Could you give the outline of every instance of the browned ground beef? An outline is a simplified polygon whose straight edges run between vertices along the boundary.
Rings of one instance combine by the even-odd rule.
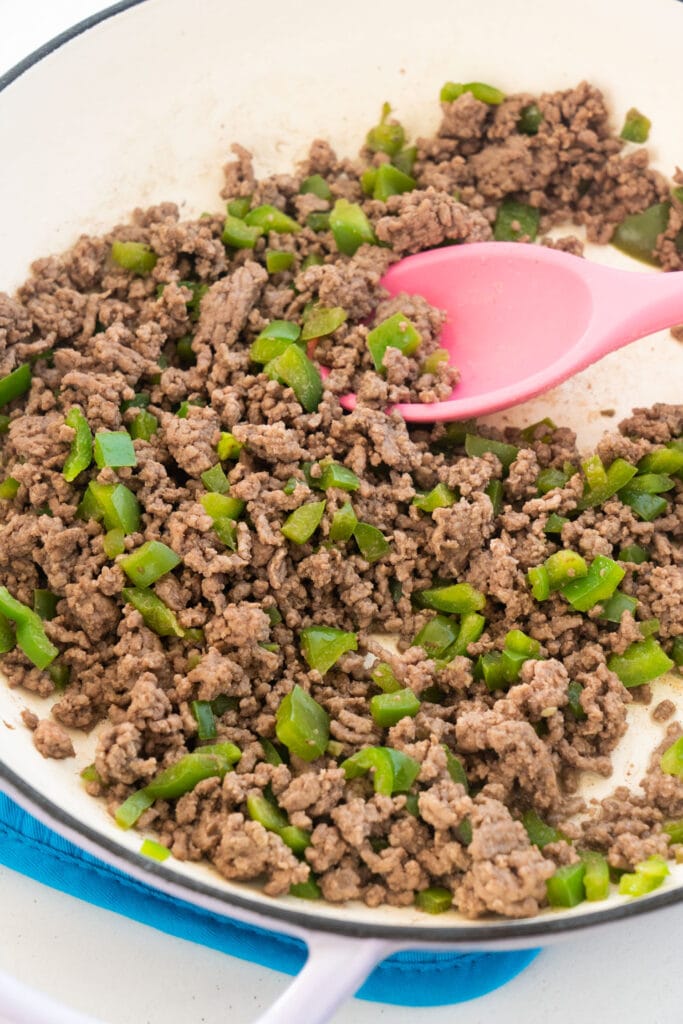
[[[17,497],[0,502],[0,580],[18,600],[32,606],[34,588],[49,589],[59,597],[56,616],[44,626],[70,676],[45,721],[25,715],[41,754],[63,758],[74,752],[64,726],[86,731],[103,722],[90,789],[111,809],[199,744],[190,702],[232,698],[217,719],[218,740],[237,743],[243,754],[233,773],[205,780],[176,801],[157,801],[139,820],[181,859],[208,859],[226,879],[257,879],[275,896],[314,875],[326,900],[407,905],[428,885],[447,886],[464,915],[532,916],[545,903],[545,879],[577,855],[567,840],[533,847],[518,817],[530,808],[622,869],[668,848],[661,821],[683,813],[683,782],[661,773],[656,756],[641,798],[620,789],[577,826],[576,774],[586,768],[608,775],[631,695],[605,661],[642,636],[637,622],[657,616],[665,649],[683,632],[681,549],[683,490],[680,478],[655,522],[643,522],[618,498],[579,513],[583,484],[574,434],[541,424],[529,440],[509,429],[504,439],[520,448],[507,474],[497,456],[466,457],[461,434],[443,426],[410,428],[385,405],[404,399],[431,401],[451,394],[453,371],[421,372],[422,358],[437,347],[442,315],[416,296],[387,301],[379,280],[392,260],[433,245],[489,239],[500,199],[511,195],[541,209],[541,232],[563,221],[586,226],[588,238],[605,242],[620,219],[668,196],[668,182],[648,166],[644,149],[623,153],[600,93],[586,83],[557,94],[512,96],[493,108],[467,94],[443,106],[443,122],[435,137],[417,140],[416,189],[383,202],[363,197],[359,174],[388,158],[364,149],[358,161],[341,160],[320,140],[296,173],[255,180],[250,154],[236,145],[222,194],[274,205],[305,224],[309,213],[329,210],[329,201],[298,192],[304,176],[322,174],[334,196],[361,203],[381,243],[341,256],[330,232],[269,233],[248,250],[225,249],[221,214],[183,223],[172,203],[143,210],[102,238],[83,237],[64,255],[40,260],[15,297],[0,296],[0,374],[33,360],[31,392],[13,403],[1,453],[4,474],[19,481]],[[103,527],[76,512],[89,480],[127,485],[142,505],[142,529],[124,539],[127,552],[161,539],[183,563],[153,587],[190,636],[162,640],[120,596],[126,576],[103,549]],[[531,597],[524,573],[561,547],[616,558],[621,547],[638,542],[650,551],[644,564],[625,563],[623,590],[639,600],[618,626],[572,609],[557,592],[541,604]],[[249,345],[272,318],[299,321],[309,303],[345,307],[348,320],[316,346],[315,359],[330,369],[320,407],[306,413],[292,391],[249,361]],[[435,612],[417,610],[410,598],[438,578],[469,582],[485,594],[486,631],[464,654],[440,665],[411,641]],[[61,474],[74,435],[63,417],[77,405],[94,432],[128,428],[140,409],[122,406],[142,392],[160,426],[149,441],[135,440],[137,467],[85,471],[71,484]],[[297,683],[329,713],[332,747],[316,760],[268,764],[260,738],[275,741],[275,711]],[[599,447],[603,459],[637,460],[683,434],[683,406],[639,410]],[[233,551],[220,540],[200,501],[222,431],[244,444],[237,460],[224,463],[231,495],[246,502]],[[420,762],[412,797],[376,795],[370,776],[347,781],[340,763],[371,745],[391,746]],[[330,458],[355,471],[362,483],[353,494],[329,488],[321,526],[311,541],[297,546],[280,532],[288,513],[321,496],[319,463]],[[515,685],[491,692],[473,673],[478,656],[501,649],[509,629],[519,628],[541,643],[540,657],[526,662]],[[423,340],[416,358],[389,349],[386,377],[374,373],[366,343],[369,324],[399,311],[414,320]],[[420,711],[386,730],[375,724],[369,710],[378,658],[421,699]],[[359,644],[322,677],[302,657],[299,633],[315,623],[355,632]],[[349,499],[358,518],[383,531],[389,552],[370,564],[353,541],[329,542],[333,514]],[[248,814],[247,797],[266,793],[311,840],[302,858]],[[1,660],[11,685],[54,696],[54,672],[37,670],[17,648]],[[159,256],[152,273],[137,277],[111,262],[114,239],[147,242]],[[440,483],[454,490],[454,504],[425,514],[411,502]],[[573,465],[567,485],[539,494],[539,471]],[[536,136],[519,133],[519,111],[535,100],[544,118]],[[291,269],[268,275],[264,255],[273,248],[295,254]],[[674,221],[659,250],[667,268],[680,268]],[[471,790],[451,778],[444,745],[459,755]],[[569,709],[569,680],[582,684],[583,717]],[[357,411],[345,415],[337,398],[351,388],[360,396]],[[377,632],[398,635],[398,653],[388,654],[375,641]],[[560,535],[543,532],[551,512],[568,517]],[[177,341],[191,338],[192,366],[178,357]],[[502,507],[496,511],[486,489],[502,480]],[[196,311],[188,282],[208,286]],[[553,244],[577,253],[581,244],[571,236]],[[673,714],[665,701],[653,713],[661,720]],[[673,722],[668,744],[682,732]]]

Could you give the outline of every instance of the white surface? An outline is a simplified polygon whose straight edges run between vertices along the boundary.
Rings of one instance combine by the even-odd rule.
[[[0,967],[58,998],[113,1024],[190,1024],[228,1019],[235,1024],[247,1024],[282,991],[287,981],[280,975],[171,938],[56,893],[0,867]],[[336,1024],[378,1021],[400,1024],[418,1019],[428,1024],[451,1021],[469,1024],[496,1019],[508,1024],[546,1020],[549,1013],[557,1024],[576,1019],[647,1023],[681,1020],[677,946],[671,940],[683,923],[683,910],[673,910],[631,923],[616,936],[611,932],[564,944],[544,954],[520,978],[496,993],[460,1007],[418,1011],[351,1002],[334,1017]],[[87,0],[26,0],[20,7],[16,0],[0,0],[3,30],[0,40],[0,70],[4,71],[36,46],[104,5]]]

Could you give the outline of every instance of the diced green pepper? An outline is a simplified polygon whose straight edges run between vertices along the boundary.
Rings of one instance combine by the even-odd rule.
[[[140,849],[140,853],[145,856],[158,862],[162,862],[171,857],[171,850],[166,846],[148,838],[146,838],[141,845]]]
[[[418,184],[414,178],[388,163],[380,165],[376,172],[373,189],[373,199],[385,202],[390,196],[412,191]]]
[[[421,343],[421,337],[413,323],[404,313],[399,312],[383,321],[368,333],[367,343],[375,368],[378,372],[384,369],[384,355],[388,347],[396,348],[405,355],[410,355],[417,351]]]
[[[548,571],[545,565],[530,568],[527,573],[527,580],[531,590],[532,596],[538,601],[544,601],[550,596],[550,581]]]
[[[620,492],[619,496],[622,502],[630,507],[641,520],[648,522],[653,520],[666,512],[668,508],[668,504],[666,499],[658,495],[644,493],[640,493],[629,488],[625,488]]]
[[[277,233],[296,233],[301,230],[301,225],[295,220],[271,204],[264,204],[248,212],[243,220],[250,227],[258,227],[265,231],[273,231]]]
[[[538,815],[535,810],[531,809],[524,812],[521,819],[528,836],[530,843],[542,849],[547,845],[558,842],[565,838],[563,834],[558,830],[544,822]]]
[[[424,359],[420,368],[421,374],[436,374],[440,365],[449,361],[450,356],[448,350],[441,348],[437,348]]]
[[[477,590],[468,583],[458,583],[448,586],[432,588],[414,593],[413,600],[417,607],[424,608],[430,608],[450,614],[465,614],[481,610],[486,605],[486,598],[484,594]]]
[[[573,580],[581,579],[588,574],[588,566],[581,555],[570,549],[563,549],[549,556],[544,563],[548,576],[549,585],[551,591],[557,590]]]
[[[388,693],[384,693],[373,696],[370,701],[370,712],[376,724],[382,728],[389,728],[405,717],[414,717],[420,709],[420,702],[411,689],[407,688]]]
[[[31,363],[27,363],[21,365],[9,374],[0,379],[0,408],[6,405],[10,402],[26,393],[30,389],[32,378]]]
[[[386,747],[367,747],[346,759],[340,766],[344,770],[347,780],[362,776],[369,771],[373,772],[373,785],[375,792],[389,797],[395,793],[408,791],[413,784],[420,770],[419,762],[397,750]]]
[[[301,332],[299,325],[290,321],[274,320],[269,323],[260,333],[250,348],[250,357],[252,361],[263,364],[268,363],[282,354],[288,346],[299,339]]]
[[[245,221],[229,213],[225,220],[221,238],[224,244],[236,249],[249,248],[253,248],[260,237],[263,233],[263,228],[258,225],[248,225]]]
[[[628,688],[642,685],[666,673],[673,667],[674,663],[666,654],[659,643],[652,635],[645,639],[631,644],[622,655],[612,654],[607,660],[607,667],[616,674],[624,685]]]
[[[130,554],[121,559],[119,564],[134,585],[141,588],[146,588],[180,564],[181,558],[167,545],[158,541],[148,541]]]
[[[468,648],[470,644],[476,642],[483,632],[486,622],[484,616],[473,612],[464,614],[461,618],[456,640],[439,656],[439,660],[447,663],[451,661],[457,656],[468,656]]]
[[[480,457],[487,453],[492,453],[497,456],[506,471],[515,460],[519,452],[519,448],[513,445],[476,435],[467,432],[465,439],[465,449],[467,454],[471,457]]]
[[[537,481],[537,487],[540,494],[544,495],[556,488],[560,488],[564,487],[570,478],[569,474],[557,468],[547,468],[540,471]]]
[[[0,484],[0,500],[12,500],[17,496],[20,486],[20,482],[15,478],[10,476],[6,478]]]
[[[456,494],[443,483],[439,483],[429,492],[422,494],[418,494],[412,499],[412,504],[420,510],[431,514],[436,508],[451,507],[457,499]]]
[[[147,441],[150,441],[152,436],[158,432],[159,422],[156,416],[143,409],[134,419],[130,425],[129,429],[130,435],[133,440],[139,439]]]
[[[161,637],[182,637],[184,633],[173,612],[158,596],[148,589],[126,588],[121,591],[124,600],[132,604],[141,615],[146,626]]]
[[[645,143],[648,140],[651,123],[650,119],[641,113],[635,108],[630,108],[626,114],[624,124],[620,134],[621,139],[639,144]]]
[[[93,450],[96,464],[101,469],[107,467],[115,468],[124,467],[131,467],[137,465],[137,459],[130,435],[124,431],[111,432],[107,431],[100,431],[95,436]]]
[[[71,444],[71,448],[63,467],[63,477],[68,482],[72,482],[79,474],[90,466],[93,454],[93,438],[88,422],[79,408],[73,407],[65,418],[65,424],[76,432]]]
[[[497,212],[494,227],[494,239],[498,241],[517,241],[523,238],[534,241],[537,235],[540,217],[540,211],[536,208],[508,197],[503,200]]]
[[[458,637],[459,628],[455,621],[438,614],[428,621],[415,637],[413,641],[413,646],[421,646],[429,658],[441,658],[448,649],[454,644]]]
[[[117,823],[122,829],[128,829],[134,825],[144,812],[151,807],[155,799],[142,788],[130,795],[117,809],[114,816]]]
[[[306,216],[306,226],[317,232],[321,232],[329,230],[330,224],[330,214],[326,211],[313,211]]]
[[[651,265],[658,265],[658,260],[655,255],[655,250],[658,238],[667,228],[671,203],[667,201],[656,203],[640,213],[629,215],[618,225],[613,234],[610,243],[625,254]]]
[[[227,202],[227,213],[236,218],[244,220],[251,207],[251,196],[247,196],[243,197],[237,197]]]
[[[417,146],[406,146],[393,156],[392,162],[395,167],[402,171],[407,175],[412,175],[413,170],[417,157]]]
[[[683,664],[683,636],[676,636],[673,641],[671,651],[671,657],[673,660],[675,665],[680,668]]]
[[[250,793],[247,797],[247,808],[250,818],[256,821],[268,830],[279,834],[288,824],[287,815],[274,803],[261,795]]]
[[[313,174],[303,180],[299,189],[299,194],[312,194],[322,199],[327,200],[332,199],[332,194],[329,186],[325,179],[319,174]]]
[[[493,651],[482,655],[478,659],[475,666],[475,678],[483,679],[489,691],[506,688],[509,684],[507,676],[506,667],[503,661],[502,652],[497,651]]]
[[[41,619],[37,613],[12,597],[6,587],[0,585],[0,613],[10,620],[14,621],[16,633],[16,643],[30,661],[38,668],[42,670],[47,668],[57,656],[59,652],[46,635]]]
[[[353,535],[362,557],[369,563],[373,563],[386,555],[391,550],[390,545],[381,531],[373,525],[365,522],[358,522],[354,530]]]
[[[133,399],[125,400],[121,403],[120,410],[122,414],[131,408],[145,409],[149,406],[151,399],[149,392],[141,392],[134,395]]]
[[[610,882],[609,866],[605,857],[596,851],[582,851],[580,855],[582,862],[586,868],[583,881],[586,899],[591,902],[604,900],[609,896]]]
[[[134,793],[116,810],[115,819],[122,828],[130,828],[145,810],[149,808],[156,799],[170,800],[175,799],[193,790],[199,782],[211,777],[223,777],[230,768],[228,760],[218,754],[197,751],[184,755],[179,761],[165,769],[151,780],[148,785]]]
[[[214,531],[222,543],[232,551],[237,551],[237,535],[236,524],[232,518],[224,517],[214,519],[213,526]]]
[[[634,612],[638,603],[637,599],[630,596],[617,590],[603,605],[603,609],[599,618],[609,622],[620,623],[624,611]]]
[[[327,626],[313,626],[302,629],[299,635],[303,654],[306,661],[311,668],[318,671],[323,675],[329,670],[344,653],[357,650],[357,637],[355,633]]]
[[[300,883],[295,883],[290,886],[289,895],[302,899],[322,899],[322,891],[316,881],[311,877],[306,882]]]
[[[438,887],[430,887],[417,893],[415,899],[415,904],[418,909],[430,914],[438,914],[446,912],[451,908],[453,901],[453,896],[450,890],[443,887]]]
[[[396,677],[389,664],[379,662],[372,670],[370,674],[373,682],[385,693],[393,693],[401,690],[402,686]]]
[[[405,131],[399,123],[386,123],[392,108],[385,102],[382,107],[380,123],[371,129],[366,136],[366,145],[374,152],[382,152],[392,156],[398,153],[404,145],[405,139]]]
[[[629,463],[619,458],[613,461],[606,471],[599,457],[595,455],[581,464],[587,481],[583,496],[577,504],[579,510],[601,505],[627,485],[637,473],[637,469]]]
[[[308,341],[332,334],[347,320],[348,314],[342,307],[326,307],[315,304],[304,315],[303,326],[301,332],[301,341]]]
[[[220,461],[237,459],[243,446],[242,442],[238,441],[231,432],[222,432],[217,445],[217,454]]]
[[[638,897],[648,894],[661,886],[670,872],[664,858],[653,855],[646,860],[637,864],[635,872],[622,875],[619,881],[619,894],[634,897]]]
[[[567,517],[561,516],[555,513],[551,513],[548,517],[544,530],[545,534],[561,534],[563,526],[570,521]]]
[[[103,538],[102,542],[104,552],[108,558],[113,559],[125,551],[125,535],[122,529],[116,528],[107,532]]]
[[[572,581],[561,588],[561,593],[574,609],[581,612],[587,611],[596,604],[606,601],[612,596],[626,573],[614,560],[598,554],[592,562],[586,576]]]
[[[323,392],[323,385],[319,371],[298,345],[292,344],[287,347],[283,353],[269,362],[263,371],[272,378],[279,378],[292,389],[299,404],[308,412],[314,412],[320,403]]]
[[[360,485],[360,480],[352,470],[345,466],[337,463],[329,463],[324,469],[319,481],[319,489],[324,490],[335,488],[345,491],[350,492],[357,490]]]
[[[342,507],[335,512],[330,528],[329,537],[332,542],[343,541],[349,540],[353,535],[358,523],[358,521],[352,506],[348,501]]]
[[[669,746],[660,759],[660,768],[663,773],[683,778],[683,736],[677,739],[671,746]]]
[[[658,494],[665,493],[671,490],[676,486],[676,482],[667,474],[650,472],[652,473],[643,473],[636,476],[630,481],[626,489],[631,493],[644,494]]]
[[[218,463],[200,475],[202,482],[208,491],[221,495],[226,494],[229,489],[229,482],[221,465]]]
[[[156,265],[158,256],[150,246],[140,242],[115,240],[111,247],[111,258],[124,269],[136,274],[144,276],[150,273]]]
[[[272,274],[284,272],[290,268],[294,261],[294,253],[277,250],[270,250],[266,252],[266,268],[268,272]]]
[[[584,878],[587,866],[582,862],[561,866],[546,882],[547,899],[550,906],[572,908],[585,900]]]
[[[276,733],[279,740],[290,752],[306,761],[312,761],[324,754],[329,738],[329,718],[326,711],[308,694],[297,683],[291,692],[281,701],[276,714]]]
[[[637,466],[639,474],[659,473],[664,474],[676,473],[683,469],[683,449],[669,448],[662,448],[646,455],[638,462]]]
[[[10,621],[5,615],[0,613],[0,654],[8,653],[9,651],[13,650],[16,644],[15,635]]]
[[[217,731],[216,723],[211,702],[204,700],[195,700],[190,703],[190,708],[197,723],[197,735],[201,741],[216,739]]]
[[[304,544],[310,539],[322,520],[326,505],[326,500],[318,502],[308,503],[294,510],[287,518],[281,528],[281,532],[291,541],[298,544]]]
[[[621,548],[618,554],[618,560],[635,564],[641,564],[649,560],[650,555],[647,549],[638,544],[633,544]]]
[[[494,516],[498,516],[503,508],[504,489],[502,481],[494,479],[486,487],[484,492],[489,498],[492,504]]]
[[[55,617],[59,596],[46,589],[39,588],[34,590],[33,611],[43,620],[50,621]]]
[[[448,774],[453,781],[462,785],[467,794],[469,791],[469,782],[464,768],[461,761],[455,756],[446,744],[442,744],[442,748],[444,749],[446,756]]]
[[[330,226],[339,252],[352,257],[362,244],[378,244],[374,231],[364,212],[360,206],[345,199],[337,199],[330,214]]]
[[[467,92],[471,93],[475,99],[490,105],[499,105],[505,98],[505,94],[500,90],[485,83],[477,82],[472,82],[463,84],[459,83],[448,82],[442,87],[440,95],[441,102],[452,102],[464,93]]]
[[[216,492],[211,492],[201,496],[200,501],[204,509],[211,518],[215,520],[226,518],[233,520],[238,519],[242,513],[246,504],[244,500],[235,498],[225,494],[220,494]]]
[[[683,819],[676,820],[671,820],[663,823],[662,827],[662,831],[668,835],[672,844],[679,844],[683,843]]]
[[[532,135],[537,134],[541,124],[544,119],[539,107],[536,103],[532,103],[522,108],[517,124],[517,130],[523,134]]]

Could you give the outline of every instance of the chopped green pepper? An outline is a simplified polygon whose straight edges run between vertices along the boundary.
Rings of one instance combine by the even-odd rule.
[[[629,215],[618,225],[613,234],[610,243],[625,254],[651,265],[658,265],[658,259],[654,256],[658,238],[667,228],[671,203],[667,201],[656,203],[640,213]]]
[[[414,178],[388,163],[380,165],[376,172],[372,194],[374,199],[385,202],[390,196],[412,191],[418,184]]]
[[[95,435],[93,450],[96,464],[101,469],[105,467],[117,468],[135,466],[138,462],[130,435],[124,431],[111,432],[101,431]]]
[[[250,357],[252,361],[264,364],[281,355],[288,346],[300,338],[301,330],[298,324],[283,320],[273,320],[262,330],[252,345],[250,351]]]
[[[150,590],[133,588],[123,588],[122,593],[124,600],[132,604],[141,615],[146,626],[161,637],[184,637],[184,632],[177,620],[175,615],[159,597]]]
[[[662,831],[669,835],[671,844],[679,844],[683,843],[683,819],[666,821],[662,825]]]
[[[8,653],[9,651],[13,650],[16,644],[15,635],[10,621],[5,615],[0,613],[0,654]]]
[[[46,635],[41,619],[37,613],[12,597],[6,587],[0,585],[0,613],[10,620],[14,621],[16,633],[16,643],[30,661],[38,668],[42,670],[47,668],[57,656],[59,652]]]
[[[243,197],[237,197],[227,202],[227,213],[243,221],[251,207],[251,196],[245,196]]]
[[[648,139],[651,126],[651,120],[641,113],[635,108],[630,108],[626,114],[624,124],[619,137],[624,140],[640,144],[645,143]]]
[[[369,771],[373,772],[373,786],[376,793],[389,796],[395,793],[408,791],[413,784],[420,770],[419,762],[399,751],[392,748],[375,746],[365,748],[345,760],[340,766],[344,771],[347,780],[362,776]]]
[[[469,433],[465,437],[465,449],[468,456],[473,457],[480,457],[487,453],[492,453],[497,456],[506,471],[515,460],[519,452],[519,448],[513,445]]]
[[[521,818],[522,823],[527,833],[530,843],[542,849],[547,845],[558,842],[565,838],[563,834],[558,830],[544,822],[538,815],[535,810],[531,809],[524,812]]]
[[[215,738],[217,734],[216,723],[211,702],[204,700],[196,700],[191,702],[190,708],[197,723],[197,735],[200,740],[210,740]]]
[[[416,606],[422,608],[430,608],[450,614],[465,614],[481,610],[486,605],[486,598],[484,594],[477,590],[468,583],[459,583],[448,586],[432,588],[418,592],[413,595],[413,600]]]
[[[612,596],[626,573],[614,560],[598,554],[591,563],[587,575],[568,583],[561,588],[561,593],[574,609],[581,612],[587,611],[598,603],[606,601]]]
[[[358,546],[361,555],[368,563],[373,563],[386,555],[390,550],[390,545],[381,531],[373,525],[365,522],[358,522],[354,529],[353,536]]]
[[[376,724],[382,728],[389,728],[405,717],[414,717],[420,709],[420,702],[411,689],[407,688],[388,693],[384,693],[373,696],[370,701],[370,712]]]
[[[279,741],[293,754],[306,761],[312,761],[324,754],[329,738],[329,718],[326,711],[308,694],[297,683],[291,692],[281,701],[276,714],[276,734]]]
[[[392,162],[394,166],[408,175],[412,175],[413,170],[417,157],[417,146],[406,146],[393,156]]]
[[[233,551],[237,551],[237,532],[236,525],[233,519],[228,517],[221,517],[214,519],[213,530],[224,545]]]
[[[125,551],[125,535],[122,529],[116,528],[107,532],[103,538],[102,542],[104,552],[108,558],[113,559]]]
[[[122,828],[130,828],[145,810],[149,808],[156,799],[170,800],[175,799],[194,789],[199,782],[211,777],[223,777],[230,768],[230,762],[219,754],[196,751],[182,757],[179,761],[165,769],[151,780],[148,785],[132,794],[116,811],[115,819]]]
[[[451,891],[443,887],[438,887],[434,886],[423,890],[417,893],[415,899],[415,904],[418,909],[431,914],[439,914],[447,911],[452,907],[453,897]]]
[[[470,644],[476,642],[483,632],[486,622],[484,616],[473,612],[462,615],[456,639],[438,658],[447,663],[451,661],[457,656],[468,656],[468,648]]]
[[[609,866],[605,857],[596,851],[582,851],[580,855],[586,870],[583,878],[586,899],[591,902],[603,900],[609,896],[610,880]]]
[[[65,418],[65,424],[76,432],[71,445],[70,452],[66,460],[62,471],[65,481],[72,482],[83,471],[89,467],[93,457],[93,438],[88,422],[78,407],[73,407]]]
[[[34,594],[33,609],[40,618],[40,619],[50,621],[55,617],[57,605],[59,598],[57,595],[46,589],[34,589]]]
[[[272,378],[279,378],[292,389],[299,404],[308,412],[314,412],[319,406],[323,392],[323,386],[320,372],[298,345],[290,344],[282,354],[270,361],[264,368],[264,372]]]
[[[229,482],[221,465],[218,463],[200,475],[202,482],[208,491],[221,495],[226,494],[229,489]]]
[[[671,657],[673,660],[675,665],[679,668],[683,666],[683,636],[676,636],[673,641],[671,651]]]
[[[547,468],[540,471],[537,481],[537,487],[540,494],[544,495],[556,488],[560,488],[564,487],[570,478],[570,474],[557,468]]]
[[[540,210],[529,205],[507,197],[502,202],[497,212],[494,227],[494,239],[498,241],[517,241],[523,238],[534,241],[537,235],[540,217]]]
[[[405,131],[399,123],[388,123],[387,120],[391,111],[390,105],[385,102],[382,107],[380,123],[371,129],[366,136],[366,145],[374,152],[383,152],[390,156],[396,155],[403,146],[405,141]]]
[[[449,362],[450,356],[448,350],[441,348],[437,348],[424,359],[420,368],[421,374],[437,374],[439,365]]]
[[[304,657],[309,666],[324,675],[345,652],[357,650],[357,637],[355,633],[327,626],[312,626],[301,630],[299,635]]]
[[[622,655],[612,654],[607,660],[607,667],[616,674],[624,685],[628,688],[639,686],[661,676],[672,668],[674,663],[666,654],[659,643],[652,635],[643,640],[632,643]]]
[[[148,838],[146,838],[141,845],[140,852],[142,855],[159,862],[167,860],[171,855],[171,850],[166,846]]]
[[[345,309],[341,307],[326,307],[315,304],[304,315],[303,326],[301,332],[301,341],[307,341],[333,334],[347,319],[348,315]]]
[[[15,477],[8,477],[0,483],[0,500],[12,500],[16,497],[20,487],[20,483]]]
[[[567,517],[561,516],[555,513],[551,513],[548,518],[544,527],[544,532],[547,534],[561,534],[563,526],[570,521]]]
[[[350,502],[346,502],[342,507],[335,512],[332,521],[330,528],[329,537],[332,542],[343,541],[349,540],[353,535],[358,523],[356,515]]]
[[[635,872],[622,875],[619,881],[619,894],[634,897],[638,897],[648,894],[661,886],[670,872],[665,860],[657,855],[653,855],[646,860],[637,864]]]
[[[599,618],[609,622],[618,623],[621,621],[624,611],[634,612],[638,603],[637,599],[632,597],[617,590],[607,601],[603,603],[603,609]]]
[[[246,504],[244,500],[235,498],[225,494],[220,494],[216,492],[211,492],[201,496],[200,501],[204,509],[211,518],[215,520],[226,518],[233,520],[238,519],[242,513]]]
[[[313,174],[303,180],[299,189],[300,194],[312,194],[320,198],[325,200],[329,200],[333,197],[329,186],[325,179],[319,174]]]
[[[263,233],[263,228],[258,225],[248,225],[245,220],[237,217],[229,213],[225,220],[221,238],[223,243],[236,249],[249,248],[253,248],[260,237]]]
[[[638,462],[637,466],[639,474],[659,473],[663,474],[676,473],[683,469],[683,449],[669,448],[663,448],[650,453],[646,455]]]
[[[626,489],[630,494],[658,494],[665,493],[671,490],[676,486],[676,483],[669,474],[649,472],[640,474],[631,479]]]
[[[650,556],[647,549],[638,544],[633,544],[621,548],[618,554],[619,561],[629,562],[635,564],[641,564],[649,560]]]
[[[301,230],[301,225],[295,220],[271,204],[264,204],[248,212],[244,219],[247,226],[260,228],[264,231],[273,231],[277,233],[295,233]]]
[[[134,419],[130,425],[129,429],[130,435],[133,440],[139,439],[141,440],[150,441],[152,436],[158,432],[159,422],[156,416],[143,409]]]
[[[326,500],[305,504],[294,510],[287,518],[281,527],[281,531],[286,538],[297,544],[304,544],[310,539],[322,520],[326,505]]]
[[[448,773],[453,782],[458,783],[464,787],[466,793],[469,793],[469,782],[464,768],[461,761],[455,756],[446,744],[441,744],[446,756],[447,768]]]
[[[384,368],[384,355],[388,347],[396,348],[405,355],[410,355],[417,351],[421,343],[421,337],[413,323],[404,313],[399,312],[383,321],[368,333],[367,344],[376,370],[381,372]]]
[[[135,551],[121,559],[120,566],[135,586],[143,588],[147,587],[180,564],[181,558],[167,545],[158,541],[148,541]]]
[[[372,681],[385,693],[392,693],[401,690],[401,684],[397,679],[390,665],[381,662],[374,667],[370,673]]]
[[[330,224],[330,214],[326,211],[313,211],[306,216],[306,226],[317,232],[321,232],[329,230]]]
[[[499,105],[505,98],[505,94],[500,90],[488,84],[479,82],[472,82],[463,84],[459,83],[448,82],[441,88],[440,98],[442,102],[451,102],[456,99],[465,92],[471,93],[475,99],[490,105]]]
[[[339,252],[352,257],[362,244],[378,244],[374,231],[364,212],[360,206],[345,199],[337,199],[330,214],[330,226]]]
[[[576,906],[585,899],[584,877],[586,872],[586,865],[582,862],[561,866],[546,882],[546,888],[548,903],[554,907],[564,907],[568,908]]]
[[[322,898],[322,891],[314,878],[310,877],[306,882],[291,884],[289,891],[289,895],[303,899],[318,899]]]
[[[484,492],[489,498],[491,502],[494,516],[499,516],[503,506],[504,490],[502,481],[494,478],[486,487]]]
[[[539,107],[536,103],[532,103],[522,108],[517,124],[517,130],[523,134],[532,135],[537,134],[541,124],[544,119]]]
[[[563,549],[551,555],[545,560],[544,564],[548,574],[548,580],[551,591],[558,590],[573,580],[578,580],[588,575],[588,567],[583,557],[572,549]]]
[[[277,250],[270,250],[266,252],[266,268],[268,272],[272,274],[284,272],[290,268],[294,261],[294,253]]]
[[[422,511],[432,513],[436,508],[451,507],[457,499],[456,495],[445,483],[439,483],[429,492],[422,494],[416,494],[412,501],[413,505]]]
[[[4,406],[10,402],[26,393],[30,389],[32,378],[31,363],[26,363],[21,365],[9,374],[0,379],[0,407]]]
[[[458,625],[454,620],[438,614],[428,621],[415,637],[413,641],[413,646],[421,646],[429,658],[440,658],[454,644],[458,637]]]
[[[150,273],[156,265],[158,256],[150,246],[140,242],[115,240],[111,247],[111,258],[124,269],[136,274],[144,276]]]
[[[548,570],[544,564],[539,566],[530,568],[527,573],[527,580],[531,589],[532,596],[538,601],[544,601],[550,596],[550,582]]]
[[[622,502],[630,507],[642,521],[650,522],[666,512],[668,508],[668,504],[665,498],[654,494],[642,493],[635,491],[630,488],[626,488],[621,491],[619,496]]]
[[[263,749],[264,755],[264,760],[269,764],[276,766],[284,763],[281,755],[273,743],[268,739],[264,737],[259,737],[259,740]]]
[[[349,492],[357,490],[360,485],[360,481],[356,474],[346,466],[334,462],[326,465],[318,482],[319,489],[324,490],[331,488],[335,488]]]
[[[217,447],[217,454],[220,461],[237,459],[243,446],[242,442],[238,441],[231,432],[221,432]]]
[[[663,773],[673,775],[683,779],[683,736],[681,736],[670,746],[669,746],[660,759],[660,768]]]

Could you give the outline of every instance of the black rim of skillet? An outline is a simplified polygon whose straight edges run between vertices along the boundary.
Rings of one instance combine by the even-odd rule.
[[[131,869],[148,877],[150,885],[165,889],[169,883],[187,891],[189,902],[197,904],[200,897],[224,903],[227,917],[232,906],[247,910],[263,918],[263,927],[267,928],[275,921],[310,929],[361,938],[381,938],[434,943],[443,947],[453,942],[460,944],[528,940],[531,947],[548,936],[569,933],[651,912],[662,907],[672,906],[683,900],[683,886],[576,917],[564,915],[503,923],[435,928],[427,925],[413,926],[351,921],[343,918],[320,917],[280,904],[276,899],[266,909],[261,902],[235,891],[226,891],[180,874],[125,847],[102,835],[52,802],[0,760],[0,780],[5,780],[10,795],[19,795],[28,806],[33,805],[45,818],[73,835],[82,837],[91,845],[106,851],[122,870]],[[0,77],[0,93],[42,60],[69,42],[105,21],[142,4],[146,0],[123,0],[81,21],[38,48]]]

